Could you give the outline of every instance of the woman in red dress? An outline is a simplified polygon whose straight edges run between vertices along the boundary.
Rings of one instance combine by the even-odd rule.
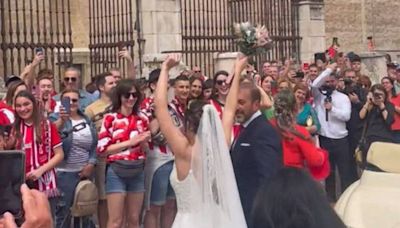
[[[284,166],[288,167],[309,168],[315,179],[324,179],[329,172],[325,172],[328,165],[329,167],[327,152],[315,146],[309,133],[305,127],[301,126],[296,123],[296,100],[293,93],[288,90],[281,90],[275,97],[274,108],[275,106],[275,118],[271,122],[282,136],[283,160]],[[315,170],[319,173],[312,172]]]

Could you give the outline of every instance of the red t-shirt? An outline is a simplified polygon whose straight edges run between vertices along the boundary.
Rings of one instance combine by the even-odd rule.
[[[0,102],[0,124],[1,126],[5,126],[13,124],[15,120],[14,111],[12,108],[5,103],[1,101]]]
[[[322,166],[324,162],[324,156],[322,151],[314,145],[311,141],[303,139],[297,136],[292,134],[287,135],[292,138],[290,139],[282,136],[283,161],[284,166],[292,167],[303,168],[307,166],[311,167],[315,167]],[[307,138],[311,137],[309,133],[305,127],[296,124],[295,129]],[[276,119],[270,121],[273,126],[276,127]]]
[[[392,125],[391,124],[391,129],[395,131],[400,131],[400,114],[396,112],[394,114],[394,121]],[[390,100],[391,103],[396,107],[400,107],[400,94],[395,97],[392,97]]]
[[[102,154],[106,151],[109,146],[115,144],[130,140],[132,138],[148,130],[148,123],[146,118],[140,117],[136,115],[125,116],[119,113],[109,113],[104,116],[103,122],[99,133],[98,140],[97,153]],[[111,162],[119,160],[136,160],[145,159],[145,153],[139,145],[133,146],[135,147],[126,148],[119,153],[107,156],[107,161]]]
[[[153,112],[154,114],[154,98],[155,97],[151,96],[146,98],[141,102],[140,109],[141,113],[143,113],[149,123],[154,119]],[[149,143],[150,154],[151,153],[160,153],[165,155],[169,155],[173,156],[173,154],[169,147],[165,145],[156,145],[153,141]],[[168,107],[171,116],[174,122],[174,124],[178,124],[177,127],[183,127],[183,121],[182,117],[177,115],[177,110],[172,110],[172,109],[177,106],[169,104]]]
[[[140,111],[147,117],[149,122],[153,119],[154,105],[154,99],[151,95],[151,97],[148,97],[143,100],[140,105]]]
[[[50,123],[50,127],[48,133],[42,128],[42,143],[37,143],[35,139],[34,133],[34,129],[33,125],[29,125],[25,123],[21,123],[21,134],[23,137],[21,144],[17,147],[22,149],[25,153],[26,173],[38,168],[49,160],[54,156],[54,149],[62,145],[61,139],[58,133],[56,126],[52,123]],[[49,140],[47,145],[51,145],[50,151],[50,155],[48,152],[46,146],[45,140]]]

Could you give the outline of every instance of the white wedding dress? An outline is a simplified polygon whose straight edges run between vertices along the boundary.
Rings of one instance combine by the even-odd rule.
[[[203,114],[200,123],[192,153],[191,169],[185,179],[180,182],[178,179],[175,165],[170,176],[170,181],[176,196],[178,211],[172,227],[177,228],[247,228],[241,204],[228,148],[226,144],[221,122],[215,109],[210,105],[206,105],[203,109]]]

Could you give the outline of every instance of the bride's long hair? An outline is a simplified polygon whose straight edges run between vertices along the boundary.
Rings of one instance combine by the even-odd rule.
[[[193,133],[197,133],[201,118],[203,114],[203,107],[208,104],[206,101],[200,100],[192,100],[188,105],[186,110],[185,113],[185,117],[184,124],[185,132],[189,131]]]

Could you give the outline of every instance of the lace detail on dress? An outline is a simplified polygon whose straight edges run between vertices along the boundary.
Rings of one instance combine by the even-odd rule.
[[[196,194],[192,194],[195,188],[193,188],[196,184],[193,174],[192,170],[190,170],[188,175],[184,180],[180,181],[178,179],[175,164],[174,166],[170,176],[170,182],[175,192],[176,196],[178,212],[181,213],[186,213],[190,212],[189,207],[190,209],[189,205],[194,203],[195,198]]]

